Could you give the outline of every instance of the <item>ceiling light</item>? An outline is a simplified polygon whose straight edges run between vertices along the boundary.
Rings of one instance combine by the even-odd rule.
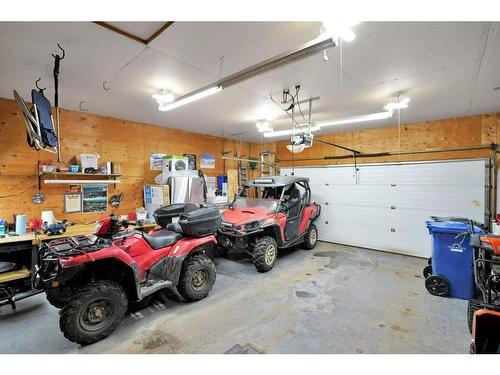
[[[153,99],[155,99],[158,104],[159,108],[157,108],[161,111],[163,106],[164,106],[174,101],[175,97],[172,93],[169,92],[165,89],[161,89],[159,94],[154,94],[152,95]]]
[[[316,131],[320,130],[320,126],[316,125],[310,127],[309,126],[299,127],[298,127],[294,129],[278,130],[280,131],[265,132],[264,131],[263,136],[267,138],[270,137],[277,137],[301,133],[312,131]]]
[[[321,28],[321,34],[325,34],[331,36],[336,40],[340,38],[344,41],[349,42],[353,41],[356,37],[355,33],[351,29],[360,22],[332,21],[323,21]]]
[[[408,108],[408,104],[410,100],[407,96],[406,98],[403,99],[395,102],[391,102],[384,106],[384,108],[386,111],[390,111],[392,110]]]
[[[305,148],[305,146],[304,144],[296,145],[290,144],[285,147],[291,152],[294,153],[298,153],[302,152]]]
[[[292,50],[282,53],[246,68],[221,79],[217,82],[194,91],[178,98],[172,102],[159,108],[162,111],[168,111],[215,93],[221,90],[256,76],[298,60],[319,52],[336,45],[334,39],[328,36],[322,36],[303,44]]]
[[[269,132],[273,131],[273,126],[272,122],[265,120],[261,120],[256,123],[256,124],[258,131],[262,133],[265,132]]]
[[[159,110],[165,112],[184,105],[206,97],[214,94],[222,90],[222,86],[216,85],[198,90],[180,97],[173,101],[159,106]]]

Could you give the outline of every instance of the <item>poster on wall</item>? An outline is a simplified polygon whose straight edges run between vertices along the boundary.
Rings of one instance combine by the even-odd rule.
[[[213,169],[215,169],[215,154],[207,153],[201,153],[201,159],[200,168]]]
[[[83,212],[107,212],[108,192],[108,186],[104,184],[90,184],[83,186]]]
[[[192,154],[184,154],[183,156],[187,157],[188,159],[188,169],[191,170],[196,170],[196,155]]]
[[[69,192],[72,193],[81,193],[82,189],[82,185],[78,184],[70,184],[69,187]]]
[[[168,154],[156,153],[151,153],[150,156],[150,170],[156,170],[160,171],[162,170],[163,160],[167,155]]]
[[[64,196],[64,212],[66,213],[70,213],[81,212],[82,210],[82,194],[78,192],[76,193],[65,193]]]

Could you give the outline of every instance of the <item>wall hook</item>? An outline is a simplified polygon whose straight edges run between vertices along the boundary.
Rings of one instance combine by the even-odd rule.
[[[103,82],[102,86],[105,91],[109,91],[110,89],[111,88],[107,87],[107,82],[109,81],[103,81]]]
[[[80,101],[79,106],[80,111],[87,112],[88,110],[88,108],[84,108],[85,101]]]
[[[41,77],[37,79],[35,83],[36,88],[40,91],[43,91],[47,88],[40,88],[38,85],[38,83],[41,79]]]
[[[56,58],[56,56],[59,56],[59,60],[60,60],[64,59],[65,55],[65,50],[61,47],[59,43],[57,43],[57,45],[62,52],[62,56],[52,54],[53,57]]]

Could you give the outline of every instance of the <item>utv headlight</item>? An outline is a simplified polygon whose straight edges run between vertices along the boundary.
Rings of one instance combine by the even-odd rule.
[[[258,220],[259,221],[255,221],[245,224],[244,226],[244,230],[247,231],[251,231],[256,230],[260,228],[262,224],[262,221]]]

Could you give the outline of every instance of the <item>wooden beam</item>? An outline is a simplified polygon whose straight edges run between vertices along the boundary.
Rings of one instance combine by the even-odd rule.
[[[116,27],[105,22],[97,21],[93,21],[94,23],[103,27],[109,30],[122,35],[128,38],[136,41],[143,44],[147,44],[145,40],[139,37],[120,29]]]
[[[147,39],[143,39],[139,37],[121,29],[114,26],[106,22],[98,21],[92,21],[96,24],[116,33],[117,33],[135,41],[139,42],[139,43],[147,45],[155,39],[164,31],[172,25],[175,21],[169,21],[165,23],[162,27],[157,30]]]
[[[160,28],[149,37],[145,42],[147,44],[151,43],[154,39],[156,39],[159,35],[173,24],[174,24],[174,21],[168,21]]]

